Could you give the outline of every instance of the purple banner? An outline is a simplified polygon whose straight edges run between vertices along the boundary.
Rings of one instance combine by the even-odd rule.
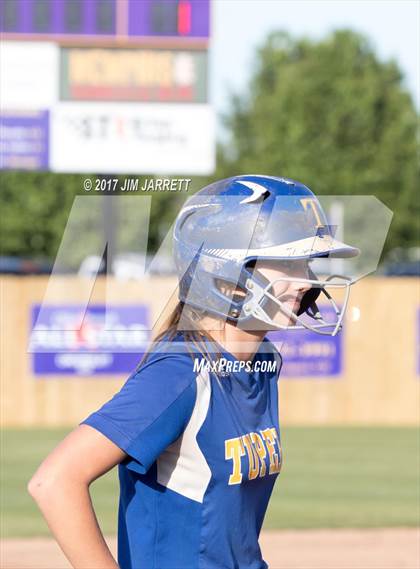
[[[268,337],[275,345],[281,354],[284,364],[279,378],[310,377],[336,377],[340,375],[342,370],[343,332],[339,332],[337,336],[321,335],[309,330],[289,330],[287,331],[273,331],[269,332]],[[325,308],[322,313],[331,315],[333,312]]]
[[[89,36],[93,38],[97,36],[118,36],[128,39],[139,37],[179,37],[205,39],[209,38],[209,0],[52,0],[48,2],[40,2],[36,0],[3,0],[0,4],[0,32],[8,34],[55,36]]]
[[[11,113],[3,113],[0,117],[0,169],[37,170],[48,169],[49,163],[49,111],[25,111]]]
[[[39,2],[35,0],[15,0],[11,2],[0,2],[0,31],[7,33],[31,34],[86,35],[113,35],[116,31],[116,0],[54,0],[50,2]]]
[[[149,308],[145,305],[132,305],[114,306],[94,305],[87,308],[81,305],[62,305],[54,306],[34,305],[32,309],[29,351],[32,355],[32,369],[35,376],[56,375],[78,375],[127,374],[134,370],[147,348],[149,337]],[[77,325],[82,320],[82,326]]]

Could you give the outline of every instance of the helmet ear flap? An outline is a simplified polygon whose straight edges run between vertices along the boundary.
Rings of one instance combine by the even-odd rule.
[[[314,304],[315,304],[321,292],[321,288],[312,286],[303,296],[300,305],[297,315],[299,316],[306,312]],[[314,280],[318,280],[315,274],[309,267],[308,271],[308,275],[309,279]]]

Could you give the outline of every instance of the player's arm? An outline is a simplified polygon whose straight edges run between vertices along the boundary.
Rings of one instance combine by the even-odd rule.
[[[90,484],[96,479],[110,470],[127,456],[125,452],[101,433],[89,426],[82,424],[72,431],[45,459],[34,474],[28,484],[28,490],[40,509],[51,531],[73,568],[78,569],[93,567],[104,569],[117,569],[118,565],[105,542],[94,511],[89,491]]]

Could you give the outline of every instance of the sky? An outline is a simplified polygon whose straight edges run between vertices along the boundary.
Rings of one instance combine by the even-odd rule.
[[[293,35],[300,36],[304,35],[315,39],[320,38],[334,29],[346,27],[366,34],[382,60],[396,59],[405,76],[405,83],[420,109],[420,0],[211,0],[210,89],[210,101],[215,107],[218,115],[227,109],[230,92],[245,92],[253,67],[253,58],[257,47],[262,44],[270,30],[284,29]],[[219,121],[218,130],[222,129]]]

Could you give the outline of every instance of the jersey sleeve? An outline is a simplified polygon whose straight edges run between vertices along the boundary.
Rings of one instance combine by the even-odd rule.
[[[182,434],[191,417],[194,407],[197,393],[195,377],[192,366],[192,360],[188,356],[169,354],[153,357],[137,372],[131,375],[121,389],[110,400],[80,423],[89,425],[102,433],[136,461],[133,469],[144,475],[163,450]]]

